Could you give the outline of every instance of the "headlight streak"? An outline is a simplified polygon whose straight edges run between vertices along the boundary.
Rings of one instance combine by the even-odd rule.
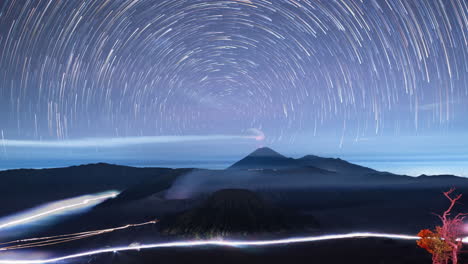
[[[268,240],[245,241],[216,239],[210,240],[195,240],[166,242],[146,244],[132,244],[128,246],[105,248],[88,251],[54,258],[29,260],[8,259],[0,260],[0,264],[33,264],[54,263],[60,261],[102,254],[146,249],[169,248],[200,247],[206,246],[223,247],[260,247],[303,243],[330,240],[357,238],[383,238],[401,240],[417,240],[421,237],[411,235],[364,232],[355,232],[344,234],[336,234],[313,236]],[[38,247],[42,247],[74,241],[104,234],[125,229],[158,223],[159,219],[139,224],[130,224],[118,227],[75,233],[44,237],[24,239],[0,243],[0,251],[5,251]],[[0,229],[22,224],[28,222],[66,210],[82,206],[90,203],[115,197],[119,193],[115,192],[107,192],[109,193],[88,198],[72,204],[49,210],[4,224],[0,225]],[[462,238],[463,243],[468,243],[468,237]]]
[[[159,220],[154,220],[143,223],[135,224],[130,224],[123,226],[112,228],[82,232],[69,234],[60,235],[44,237],[24,239],[2,243],[0,243],[0,246],[4,246],[6,247],[1,247],[0,250],[1,251],[13,250],[48,246],[52,245],[65,243],[77,240],[79,240],[91,237],[105,234],[126,229],[131,228],[139,227],[152,224],[155,224],[159,222]],[[4,245],[12,245],[10,246],[6,246]]]
[[[207,246],[230,247],[255,247],[281,245],[303,243],[330,240],[354,238],[383,238],[403,240],[416,240],[421,239],[417,236],[399,234],[371,233],[369,232],[360,232],[356,233],[340,234],[314,236],[295,238],[290,238],[274,240],[243,241],[229,240],[211,240],[189,241],[181,241],[151,244],[108,248],[95,250],[54,258],[38,260],[0,260],[0,264],[35,264],[52,263],[60,261],[95,255],[107,253],[111,253],[127,251],[147,249],[166,248],[194,247]]]
[[[6,223],[0,224],[0,230],[11,227],[30,222],[34,220],[52,215],[65,211],[81,207],[93,202],[103,201],[107,199],[116,197],[119,194],[116,192],[112,192],[97,196],[92,198],[88,198],[74,203],[61,206],[52,209],[48,209],[44,211],[41,211],[32,215],[26,217],[22,217],[18,219],[10,221]]]

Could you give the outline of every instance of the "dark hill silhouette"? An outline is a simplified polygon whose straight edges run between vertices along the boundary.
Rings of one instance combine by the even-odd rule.
[[[317,156],[311,155],[307,155],[297,160],[303,165],[315,167],[334,172],[357,173],[372,173],[376,172],[375,170],[365,167],[347,162],[347,161],[337,158],[325,158]]]
[[[256,150],[244,158],[230,166],[229,169],[246,170],[262,170],[269,169],[282,170],[289,169],[308,168],[319,169],[326,171],[340,173],[345,173],[351,175],[359,175],[371,173],[376,173],[377,171],[369,168],[347,162],[347,161],[337,158],[326,158],[313,155],[308,155],[298,159],[290,158],[278,153],[270,148],[264,147]]]
[[[174,179],[180,175],[191,171],[191,169],[144,168],[137,168],[103,163],[85,165],[62,168],[46,169],[20,169],[16,170],[0,171],[0,178],[3,182],[0,186],[0,201],[10,201],[4,204],[0,209],[0,215],[4,215],[30,208],[47,202],[59,200],[81,195],[113,190],[122,191],[139,184],[152,181],[157,178],[164,177],[168,177]]]
[[[297,159],[287,157],[269,148],[260,148],[234,164],[226,170],[205,170],[183,169],[153,168],[138,168],[101,163],[63,168],[32,170],[26,169],[0,171],[2,182],[0,186],[0,200],[9,202],[4,204],[0,209],[0,216],[22,210],[48,202],[101,191],[116,190],[124,192],[113,202],[118,203],[143,198],[159,192],[166,191],[179,183],[189,175],[194,176],[186,183],[190,185],[195,183],[209,193],[225,188],[256,189],[327,187],[355,187],[366,186],[409,187],[414,188],[464,186],[468,186],[468,179],[451,175],[411,177],[403,175],[381,172],[339,159],[326,158],[310,155]]]
[[[283,231],[293,226],[291,218],[282,210],[268,203],[255,193],[247,190],[237,189],[225,189],[214,193],[200,206],[182,213],[174,217],[170,217],[166,219],[161,223],[163,233],[170,234],[208,237],[217,236],[242,235],[246,234],[272,232]],[[309,218],[310,225],[316,225],[316,223]]]
[[[269,148],[261,148],[256,150],[244,158],[229,167],[230,170],[242,170],[259,171],[257,175],[282,175],[292,181],[301,179],[306,183],[315,183],[316,186],[325,185],[347,186],[372,185],[386,185],[417,184],[422,186],[435,186],[468,185],[468,178],[451,175],[444,175],[432,176],[422,175],[419,177],[413,177],[385,172],[381,172],[370,168],[348,162],[339,158],[328,158],[312,155],[307,155],[301,158],[296,159],[287,157]]]

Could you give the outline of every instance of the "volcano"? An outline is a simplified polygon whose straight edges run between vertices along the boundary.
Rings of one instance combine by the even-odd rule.
[[[287,169],[296,168],[302,165],[298,161],[292,158],[288,158],[269,148],[265,147],[256,150],[244,158],[229,167],[229,169],[248,170],[276,169]]]
[[[198,207],[175,216],[166,219],[161,223],[163,232],[167,234],[176,235],[185,235],[199,237],[228,236],[231,235],[244,235],[254,233],[262,233],[283,231],[292,227],[287,215],[283,210],[272,205],[264,200],[255,193],[251,191],[240,189],[224,189],[214,193],[202,204]]]

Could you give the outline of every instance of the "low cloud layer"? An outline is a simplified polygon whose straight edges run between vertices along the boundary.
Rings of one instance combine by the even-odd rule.
[[[0,146],[7,147],[17,147],[40,148],[81,148],[104,147],[122,147],[135,145],[168,143],[191,142],[241,139],[254,140],[258,140],[258,135],[202,135],[204,136],[196,135],[189,135],[187,136],[162,136],[140,137],[127,137],[105,138],[89,138],[66,140],[47,141],[33,140],[22,140],[0,139]]]

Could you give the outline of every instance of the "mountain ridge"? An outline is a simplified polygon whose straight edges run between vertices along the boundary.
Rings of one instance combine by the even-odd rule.
[[[277,170],[281,170],[295,168],[306,168],[306,167],[325,170],[331,172],[341,172],[344,170],[350,171],[351,170],[355,173],[373,173],[377,172],[376,170],[355,164],[349,162],[338,158],[327,158],[314,155],[306,155],[300,158],[296,159],[285,156],[270,148],[266,147],[262,147],[255,150],[240,160],[231,165],[228,169],[247,170],[273,169]]]
[[[12,213],[16,210],[30,208],[39,204],[81,195],[111,190],[124,191],[119,197],[125,200],[136,199],[151,193],[155,190],[161,191],[171,189],[189,176],[193,176],[188,182],[189,186],[192,180],[197,184],[188,187],[195,189],[201,187],[201,191],[212,191],[229,188],[272,189],[284,188],[351,187],[368,186],[392,188],[397,186],[436,187],[468,186],[468,178],[451,175],[430,176],[422,175],[418,177],[382,172],[345,161],[341,159],[325,158],[313,155],[307,155],[297,159],[287,157],[269,148],[261,148],[254,151],[225,170],[181,169],[159,168],[141,168],[103,163],[99,163],[59,168],[37,169],[23,169],[0,171],[0,177],[6,184],[0,186],[0,199],[16,201],[14,203],[3,206],[0,211],[0,215]],[[28,193],[29,198],[24,197],[23,193]],[[188,188],[181,185],[180,188]]]

